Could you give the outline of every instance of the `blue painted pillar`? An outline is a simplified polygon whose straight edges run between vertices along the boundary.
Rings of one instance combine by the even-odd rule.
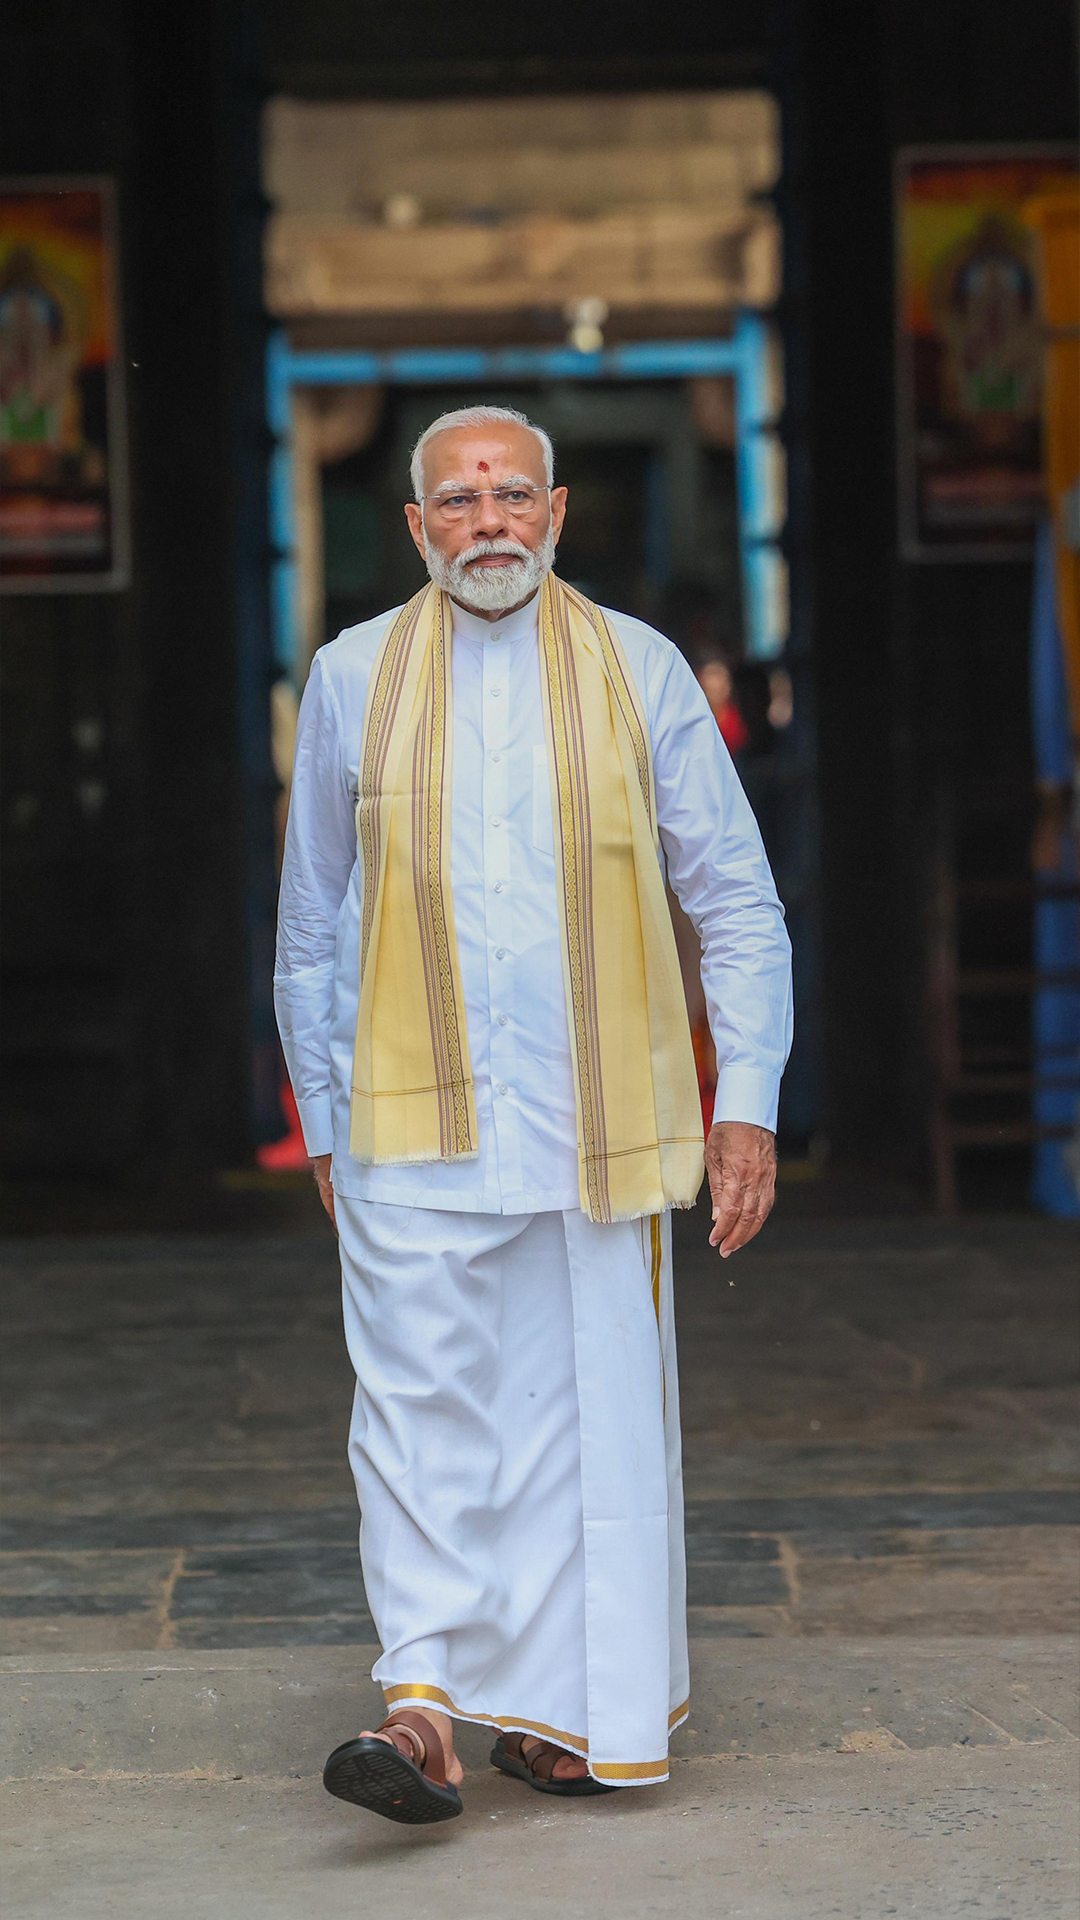
[[[1033,927],[1033,966],[1044,982],[1036,988],[1032,1008],[1033,1119],[1038,1125],[1071,1129],[1072,1138],[1038,1140],[1034,1147],[1031,1186],[1032,1203],[1044,1213],[1067,1218],[1080,1217],[1080,999],[1080,899],[1067,896],[1036,898]],[[1064,656],[1057,618],[1053,531],[1048,523],[1040,531],[1036,552],[1031,645],[1032,732],[1036,777],[1048,788],[1071,790],[1074,774]],[[1057,866],[1036,875],[1036,885],[1075,887],[1078,874],[1076,838],[1068,826],[1060,835]],[[1045,980],[1047,973],[1059,976],[1056,984]]]

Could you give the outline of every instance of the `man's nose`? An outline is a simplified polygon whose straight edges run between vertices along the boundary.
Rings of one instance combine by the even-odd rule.
[[[491,491],[482,491],[480,495],[474,518],[474,532],[488,538],[502,537],[505,533],[505,516],[502,508]]]

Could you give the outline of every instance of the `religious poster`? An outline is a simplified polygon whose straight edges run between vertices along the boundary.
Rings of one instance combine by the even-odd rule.
[[[43,178],[0,182],[0,587],[9,592],[114,590],[128,584],[128,543],[122,365],[120,354],[114,202],[111,182],[96,178]]]
[[[1041,459],[1042,330],[1034,265],[1034,236],[1023,220],[1023,205],[1034,195],[1077,182],[1077,159],[1070,148],[969,149],[959,148],[902,149],[897,160],[897,376],[900,542],[902,556],[910,560],[1010,558],[1031,553],[1035,527],[1046,512]]]

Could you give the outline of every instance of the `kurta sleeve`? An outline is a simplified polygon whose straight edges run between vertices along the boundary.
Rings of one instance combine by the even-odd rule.
[[[353,794],[344,756],[340,709],[319,654],[315,656],[300,708],[279,901],[275,991],[277,1021],[307,1149],[312,1156],[333,1151],[330,1081],[330,1041],[337,920],[357,854]]]
[[[718,1077],[713,1119],[746,1121],[775,1131],[780,1081],[792,1039],[791,950],[778,897],[757,824],[707,700],[688,664],[676,650],[667,650],[648,680],[648,707],[655,773],[659,832],[672,888],[695,928],[702,947],[701,977],[717,1059]]]

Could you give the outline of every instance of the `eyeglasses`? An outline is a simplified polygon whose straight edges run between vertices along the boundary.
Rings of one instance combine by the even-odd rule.
[[[536,511],[539,500],[551,491],[549,487],[540,488],[524,483],[515,483],[500,487],[478,490],[458,490],[423,496],[424,502],[432,504],[433,511],[440,520],[449,523],[458,522],[472,517],[482,498],[489,495],[509,518],[525,519]]]

